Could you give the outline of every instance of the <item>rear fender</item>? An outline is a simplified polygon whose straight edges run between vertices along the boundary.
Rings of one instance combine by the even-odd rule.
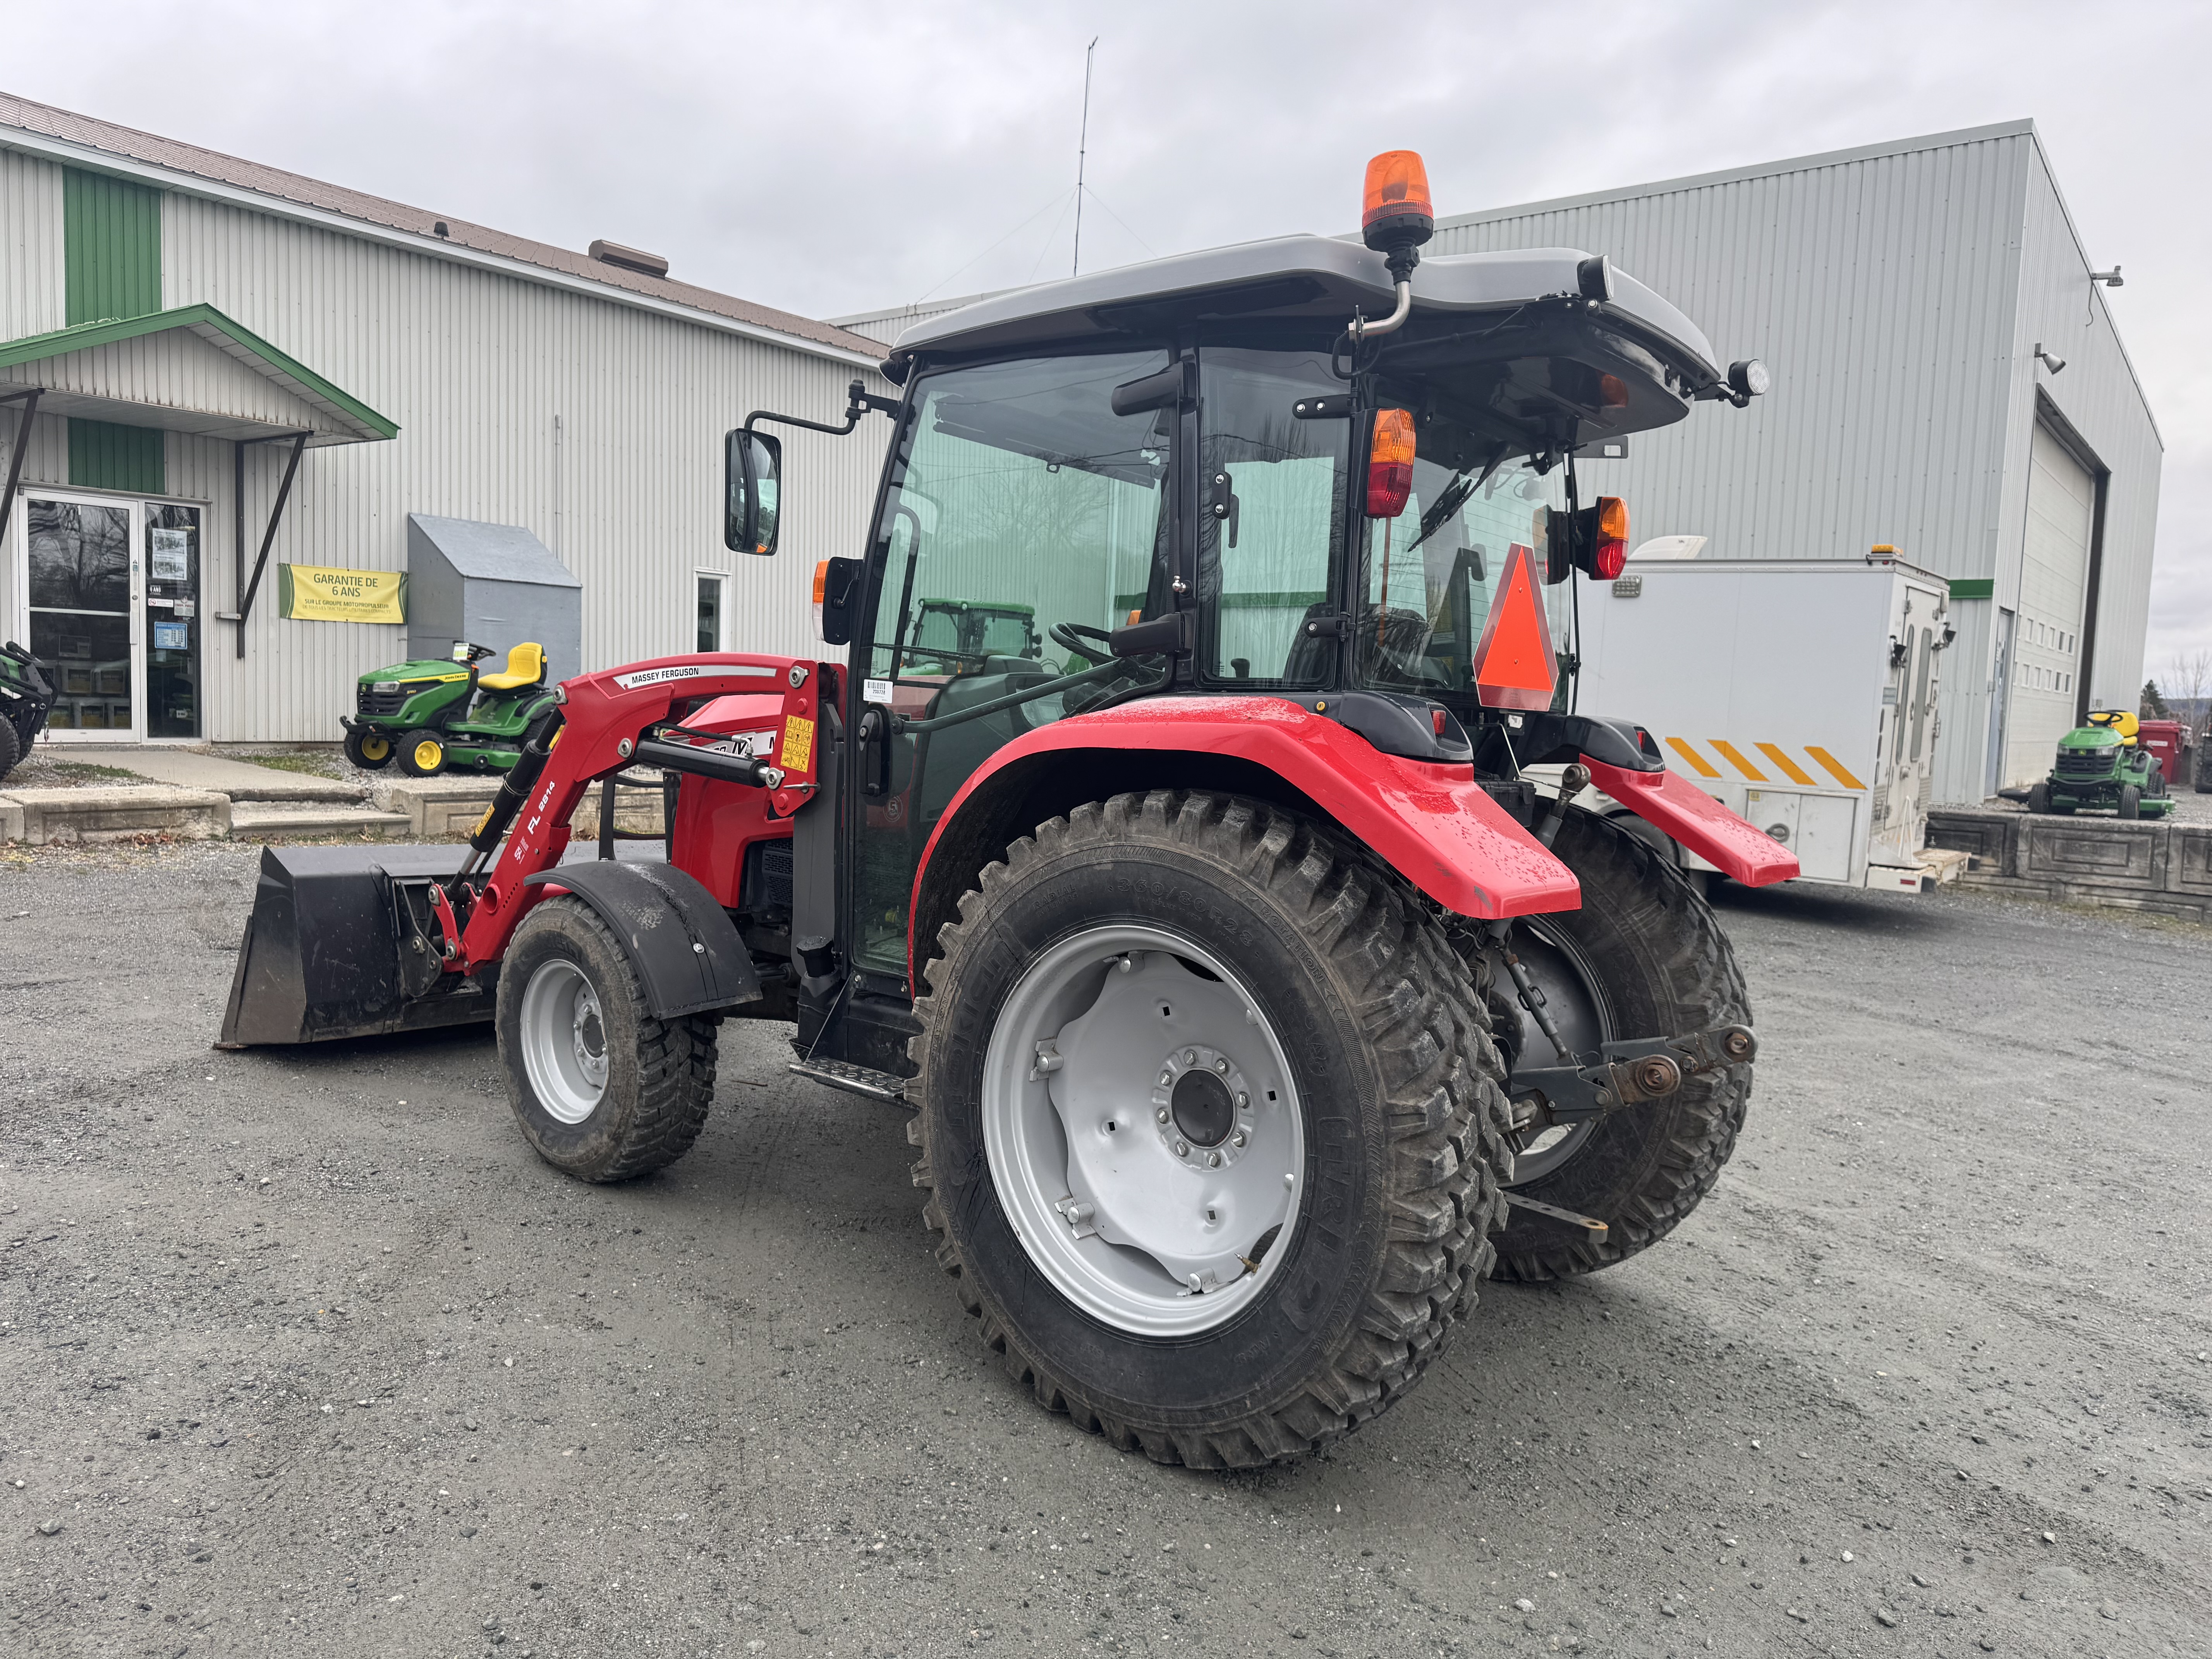
[[[1738,882],[1749,886],[1761,886],[1797,878],[1801,869],[1795,855],[1680,776],[1668,770],[1636,770],[1607,763],[1585,754],[1582,758],[1596,787]]]
[[[638,975],[652,1017],[664,1019],[757,1001],[761,994],[757,971],[732,921],[711,893],[696,878],[665,864],[640,865],[603,860],[563,866],[526,878],[526,886],[540,888],[545,896],[565,891],[589,904],[614,933]]]
[[[940,924],[953,918],[959,896],[973,885],[980,861],[997,857],[1006,839],[1034,828],[1032,820],[999,815],[1030,793],[1018,787],[1018,775],[1042,762],[1058,761],[1097,781],[1073,792],[1069,805],[1135,787],[1225,787],[1237,773],[1279,781],[1275,794],[1308,806],[1364,845],[1437,904],[1463,915],[1488,919],[1577,908],[1581,898],[1574,875],[1474,781],[1466,763],[1431,763],[1380,753],[1364,738],[1329,718],[1280,698],[1241,695],[1149,699],[1055,722],[1006,744],[966,781],[932,830],[913,889],[908,954],[910,973],[927,960]],[[1146,758],[1157,763],[1157,781],[1148,781]],[[1055,802],[1042,816],[1066,809]]]

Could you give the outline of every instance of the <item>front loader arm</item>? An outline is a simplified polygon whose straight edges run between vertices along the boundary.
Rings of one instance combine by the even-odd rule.
[[[560,864],[570,838],[569,820],[594,780],[629,765],[658,763],[683,770],[705,770],[769,787],[773,811],[786,817],[811,798],[815,787],[818,702],[827,676],[815,665],[782,657],[714,653],[655,659],[563,682],[556,706],[534,724],[523,755],[470,841],[474,852],[459,877],[433,895],[447,940],[449,971],[466,973],[498,960],[526,910],[544,895],[544,884],[528,881]],[[692,761],[690,737],[674,719],[679,706],[726,695],[759,692],[781,689],[784,702],[774,764],[702,748]]]

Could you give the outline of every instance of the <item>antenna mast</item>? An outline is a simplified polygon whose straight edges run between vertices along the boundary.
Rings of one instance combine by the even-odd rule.
[[[1088,106],[1091,89],[1092,58],[1098,37],[1095,37],[1086,49],[1085,70],[1081,131],[1079,151],[1079,168],[1072,276],[1079,274],[1080,234],[1085,166],[1087,158],[1087,125]]]

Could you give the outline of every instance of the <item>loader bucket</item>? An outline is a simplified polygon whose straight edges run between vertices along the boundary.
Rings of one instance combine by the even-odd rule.
[[[419,899],[430,882],[453,876],[466,850],[448,845],[264,848],[252,911],[240,950],[217,1048],[303,1043],[489,1019],[495,1004],[491,988],[441,970],[433,936],[417,950]]]

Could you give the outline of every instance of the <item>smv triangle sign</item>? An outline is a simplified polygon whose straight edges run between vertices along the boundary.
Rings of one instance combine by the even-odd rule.
[[[1528,545],[1510,544],[1475,656],[1474,667],[1479,702],[1485,707],[1540,712],[1551,707],[1556,685],[1556,661],[1547,620],[1538,591],[1533,551]]]

